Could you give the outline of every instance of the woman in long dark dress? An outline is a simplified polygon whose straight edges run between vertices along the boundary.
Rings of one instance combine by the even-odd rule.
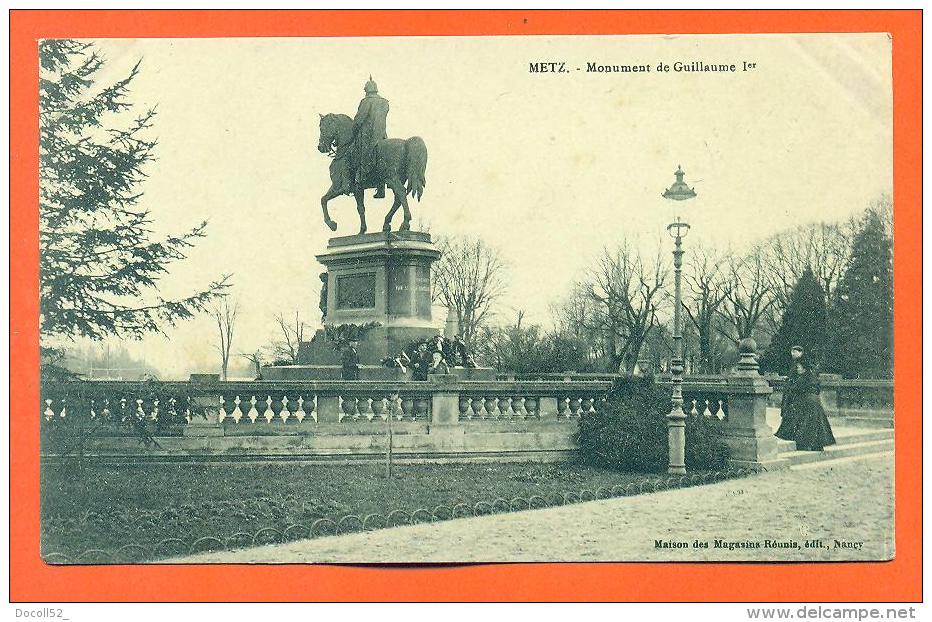
[[[824,447],[835,444],[835,439],[821,401],[819,380],[810,363],[804,356],[794,360],[793,369],[786,381],[781,408],[781,424],[775,435],[780,438],[795,441],[797,450],[822,451]]]

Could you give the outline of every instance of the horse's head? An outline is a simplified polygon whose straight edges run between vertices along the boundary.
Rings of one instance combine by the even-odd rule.
[[[333,149],[337,134],[334,127],[334,115],[331,114],[325,115],[320,114],[320,133],[318,146],[318,150],[322,153],[328,153]]]

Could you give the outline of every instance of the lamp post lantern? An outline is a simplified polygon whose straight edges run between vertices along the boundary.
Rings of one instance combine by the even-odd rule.
[[[672,384],[672,408],[667,418],[669,452],[668,474],[685,474],[685,423],[686,417],[683,411],[683,401],[682,388],[684,365],[683,341],[681,319],[681,278],[683,249],[682,242],[691,226],[678,215],[672,223],[667,226],[667,231],[674,239],[673,257],[674,261],[674,353],[671,362]],[[695,197],[697,193],[684,182],[684,171],[678,166],[675,176],[677,181],[661,195],[665,198],[676,201],[684,201]]]

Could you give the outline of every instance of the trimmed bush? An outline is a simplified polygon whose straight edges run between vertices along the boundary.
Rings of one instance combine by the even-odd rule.
[[[668,390],[658,386],[651,378],[627,377],[615,382],[604,403],[597,412],[581,418],[577,436],[579,460],[584,464],[633,472],[662,472],[667,468],[668,453],[667,416],[672,406]],[[728,449],[723,440],[720,422],[716,419],[690,415],[686,421],[686,444],[685,455],[687,468],[701,470],[724,469],[727,465]]]

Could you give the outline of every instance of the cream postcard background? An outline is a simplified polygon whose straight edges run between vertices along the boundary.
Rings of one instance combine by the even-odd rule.
[[[332,234],[323,224],[318,200],[329,186],[329,159],[317,151],[319,112],[354,114],[370,73],[391,105],[387,128],[390,137],[422,136],[428,146],[427,187],[421,203],[412,202],[413,217],[436,234],[474,235],[499,248],[509,265],[509,291],[498,310],[505,321],[522,308],[529,322],[549,323],[549,306],[561,299],[601,249],[628,236],[648,251],[672,245],[664,231],[675,206],[660,197],[680,163],[699,197],[680,205],[693,226],[685,250],[699,243],[741,251],[768,235],[805,222],[844,219],[892,189],[891,43],[887,34],[543,37],[171,39],[95,41],[108,60],[101,81],[119,79],[141,58],[141,72],[132,85],[131,100],[140,107],[156,106],[157,161],[149,166],[142,205],[151,210],[158,232],[178,231],[208,219],[208,235],[163,279],[164,296],[183,294],[225,273],[233,273],[232,295],[241,303],[233,351],[249,352],[275,337],[274,313],[301,310],[312,331],[318,326],[319,265],[314,258]],[[215,328],[206,315],[128,348],[170,377],[218,369]],[[358,220],[351,196],[330,202],[341,236],[358,232]],[[673,73],[676,61],[737,64],[737,73]],[[651,73],[586,73],[586,63],[651,65]],[[373,200],[367,192],[368,229],[378,231],[391,200]],[[569,74],[529,73],[529,62],[566,61]],[[672,65],[669,73],[654,72],[660,62]],[[741,72],[743,60],[757,64],[754,70]]]

